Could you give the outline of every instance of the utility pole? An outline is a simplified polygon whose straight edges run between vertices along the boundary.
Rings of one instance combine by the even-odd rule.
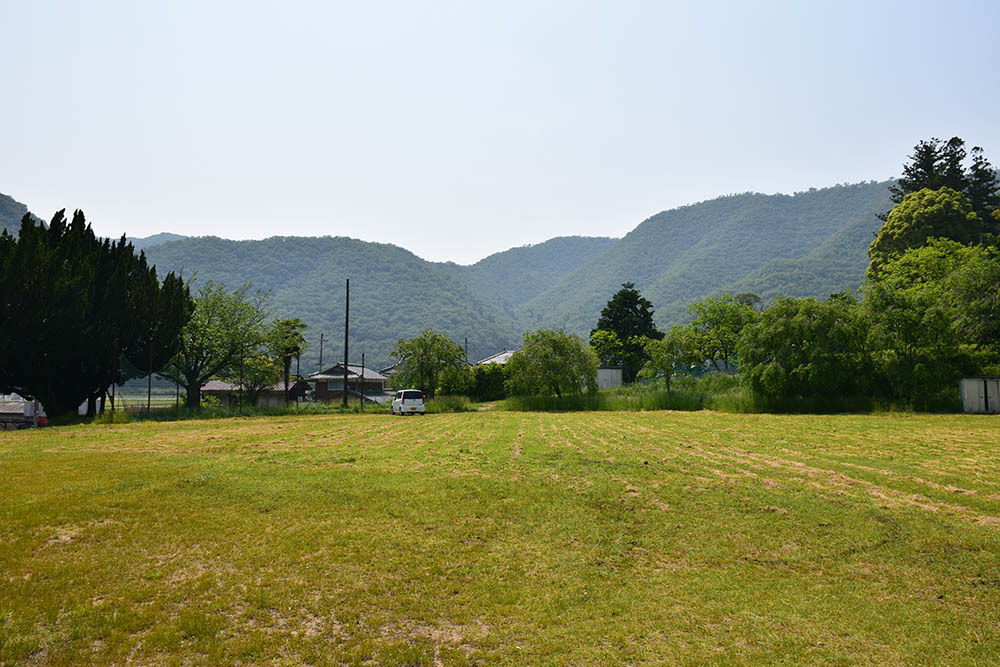
[[[350,284],[349,277],[346,281],[345,310],[344,350],[343,397],[343,407],[346,408],[348,404],[347,393],[348,369],[348,347],[349,339],[348,335],[349,329],[349,314],[350,292]]]
[[[321,332],[320,338],[319,357],[319,369],[321,372],[324,370],[323,365],[323,353],[324,337],[324,333]]]
[[[360,410],[363,411],[364,392],[365,370],[365,354],[363,351],[362,356],[361,372],[360,393]]]
[[[468,350],[468,337],[466,336],[464,340],[465,344],[464,349],[465,347],[465,358],[467,362],[469,361]]]

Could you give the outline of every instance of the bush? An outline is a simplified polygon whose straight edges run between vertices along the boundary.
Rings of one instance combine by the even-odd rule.
[[[110,424],[125,424],[133,422],[131,417],[125,410],[118,410],[114,411],[106,410],[105,412],[97,414],[93,419],[92,423],[105,425]]]
[[[476,410],[467,397],[458,395],[449,395],[447,396],[436,396],[430,399],[425,402],[425,409],[426,413],[430,414],[452,412],[468,412]]]

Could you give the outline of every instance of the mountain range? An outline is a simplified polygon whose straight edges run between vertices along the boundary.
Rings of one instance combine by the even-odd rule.
[[[345,278],[351,278],[351,361],[359,363],[362,351],[371,367],[388,365],[394,343],[430,327],[467,346],[470,360],[519,346],[522,332],[539,328],[560,328],[586,338],[598,319],[602,307],[624,282],[632,282],[653,304],[660,329],[685,320],[687,305],[707,296],[725,293],[755,292],[767,303],[778,295],[823,297],[860,286],[867,263],[867,249],[882,222],[876,215],[891,209],[887,182],[872,181],[783,195],[748,193],[726,196],[658,213],[621,238],[562,237],[497,253],[469,266],[429,262],[400,247],[340,237],[280,237],[251,241],[235,241],[212,237],[178,237],[168,233],[132,240],[163,273],[172,270],[195,279],[194,286],[209,280],[235,288],[248,282],[269,293],[274,317],[301,317],[308,325],[309,350],[302,357],[303,370],[314,370],[319,364],[319,333],[325,333],[324,366],[342,357]],[[7,209],[20,220],[26,208],[0,195],[0,223],[7,227]]]

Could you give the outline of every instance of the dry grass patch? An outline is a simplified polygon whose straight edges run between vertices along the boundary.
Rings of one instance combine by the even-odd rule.
[[[324,415],[60,428],[0,435],[0,663],[574,664],[722,662],[941,664],[996,662],[1000,653],[1000,423],[995,418],[960,416],[781,416],[659,412],[542,414],[484,411],[402,419],[381,415]]]

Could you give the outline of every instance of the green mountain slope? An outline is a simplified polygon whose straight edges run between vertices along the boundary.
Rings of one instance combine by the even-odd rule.
[[[438,265],[471,290],[513,315],[513,308],[534,298],[565,275],[603,253],[615,243],[615,239],[607,237],[558,237],[539,244],[523,246],[494,254],[472,265],[462,266],[451,262]]]
[[[440,268],[399,247],[344,238],[275,237],[261,241],[231,241],[208,236],[170,242],[146,248],[147,257],[163,273],[171,269],[199,282],[210,280],[233,288],[251,281],[257,289],[271,290],[271,311],[275,317],[300,317],[308,324],[307,337],[311,348],[303,357],[303,369],[314,370],[318,362],[319,333],[325,332],[324,365],[342,358],[343,351],[345,277],[351,278],[351,362],[360,362],[362,351],[373,368],[387,365],[397,339],[418,335],[425,327],[437,330],[462,343],[468,336],[470,357],[479,359],[518,342],[521,334],[511,319],[486,300],[478,296]]]
[[[860,285],[867,262],[867,248],[881,222],[874,215],[890,208],[886,183],[845,185],[789,195],[742,194],[720,198],[664,212],[651,217],[603,253],[562,278],[553,287],[515,309],[520,324],[528,328],[559,327],[584,336],[590,332],[604,304],[623,282],[633,282],[653,302],[660,327],[684,320],[687,304],[720,291],[753,291],[768,299],[778,295],[821,296]]]
[[[149,236],[136,238],[132,237],[128,237],[128,241],[131,242],[136,250],[142,250],[152,246],[187,238],[186,236],[167,232],[162,232]]]
[[[21,219],[28,210],[26,206],[6,195],[0,193],[0,229],[4,229],[13,235],[17,234],[21,225]]]

